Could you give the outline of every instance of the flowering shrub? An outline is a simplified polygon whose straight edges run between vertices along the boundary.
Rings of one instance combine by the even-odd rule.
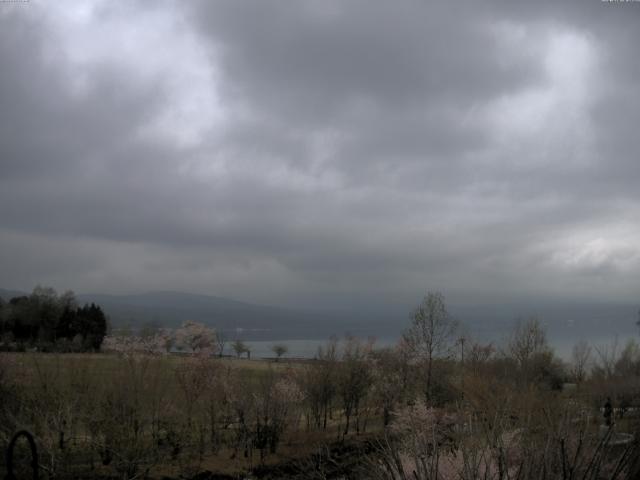
[[[161,329],[153,335],[146,336],[114,335],[105,337],[102,346],[102,352],[115,352],[123,354],[141,353],[161,355],[169,353],[174,347],[181,351],[208,356],[215,353],[216,341],[216,331],[200,323],[188,321],[174,331],[170,329]]]
[[[102,351],[107,352],[114,352],[122,354],[131,354],[135,353],[152,354],[160,355],[169,353],[173,340],[173,334],[169,329],[164,329],[152,336],[144,337],[119,335],[113,336],[106,336],[102,345]]]

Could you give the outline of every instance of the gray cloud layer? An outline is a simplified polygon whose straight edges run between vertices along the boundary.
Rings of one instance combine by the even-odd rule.
[[[640,273],[638,126],[640,113],[639,4],[591,2],[494,2],[248,1],[119,3],[99,1],[0,5],[0,286],[29,289],[36,282],[84,291],[136,292],[156,288],[196,291],[270,303],[373,302],[390,304],[412,302],[426,289],[441,289],[456,301],[488,301],[531,296],[635,300]]]

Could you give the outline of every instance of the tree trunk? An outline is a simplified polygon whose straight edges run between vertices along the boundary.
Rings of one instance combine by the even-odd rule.
[[[350,413],[345,412],[346,421],[345,432],[344,430],[344,435],[348,435],[349,431],[350,423]]]
[[[324,413],[323,430],[325,430],[326,432],[327,426],[328,406],[328,405],[329,404],[325,403],[324,408]]]
[[[426,389],[426,402],[429,407],[431,400],[431,393],[432,371],[432,355],[430,352],[427,361],[427,366]]]

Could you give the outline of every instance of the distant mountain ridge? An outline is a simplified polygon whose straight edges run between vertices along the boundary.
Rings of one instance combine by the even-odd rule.
[[[176,327],[188,320],[200,322],[212,326],[229,334],[252,339],[287,338],[312,338],[322,334],[317,327],[323,323],[317,313],[249,303],[220,297],[169,291],[155,291],[141,294],[127,295],[81,294],[77,296],[79,302],[94,302],[102,306],[110,317],[113,325],[125,325],[140,326],[146,323],[154,322],[167,327]]]
[[[76,294],[80,304],[93,302],[101,306],[115,327],[127,325],[137,328],[152,322],[168,327],[176,327],[188,320],[204,323],[224,332],[230,338],[240,337],[247,340],[325,339],[332,335],[376,336],[380,338],[398,338],[409,325],[410,307],[381,310],[354,307],[349,310],[315,310],[311,308],[290,308],[255,304],[221,297],[172,291],[154,291],[146,293],[125,295],[95,294]],[[637,318],[638,308],[632,304],[571,302],[558,303],[533,301],[528,303],[474,306],[451,305],[450,310],[454,317],[466,325],[473,336],[484,341],[499,343],[507,337],[517,318],[525,318],[536,315],[545,326],[550,340],[568,345],[583,338],[590,341],[618,336],[622,340],[638,336]],[[0,289],[0,295],[5,301],[15,296],[29,294],[21,291]]]
[[[249,340],[325,339],[332,335],[343,335],[347,333],[364,336],[384,334],[384,324],[391,324],[381,320],[381,316],[374,316],[346,311],[299,309],[256,304],[215,296],[169,291],[152,291],[148,293],[120,295],[93,293],[87,294],[75,294],[79,304],[96,303],[102,307],[114,327],[130,326],[136,328],[152,322],[167,327],[176,327],[189,320],[203,323],[212,326],[233,338],[237,336]],[[0,289],[0,296],[6,300],[14,296],[28,295],[28,292]]]

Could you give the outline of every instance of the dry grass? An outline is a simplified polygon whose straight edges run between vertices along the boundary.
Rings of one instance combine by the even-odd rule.
[[[188,476],[206,470],[231,475],[247,472],[259,464],[273,465],[309,456],[321,446],[339,439],[342,427],[336,419],[326,432],[307,432],[301,413],[302,405],[294,405],[296,411],[276,452],[261,458],[256,447],[250,446],[251,454],[246,458],[242,447],[234,444],[238,430],[237,417],[237,401],[227,402],[225,395],[248,400],[246,415],[254,419],[259,415],[261,389],[270,376],[281,378],[291,375],[304,366],[304,362],[288,360],[275,361],[228,358],[199,359],[183,356],[142,356],[128,357],[117,354],[0,353],[0,363],[6,367],[7,381],[15,386],[17,398],[14,427],[8,425],[0,437],[0,449],[7,442],[10,434],[19,426],[35,433],[39,443],[43,460],[62,471],[64,462],[76,463],[66,471],[85,472],[80,475],[114,475],[113,461],[109,466],[101,466],[99,442],[105,442],[105,433],[96,434],[93,424],[108,421],[108,398],[124,403],[115,411],[142,423],[144,429],[135,442],[142,443],[153,458],[139,461],[143,469],[149,467],[148,478]],[[204,383],[202,392],[196,387],[191,393],[197,397],[192,415],[188,411],[184,388],[178,380],[181,371],[188,374],[204,367],[222,378],[232,378],[229,385],[223,380],[213,386]],[[218,417],[221,443],[214,447],[209,439],[208,409],[211,405],[224,410]],[[167,434],[172,431],[179,436],[180,452],[173,458]],[[58,432],[64,430],[67,443],[64,456],[57,447]],[[153,447],[157,434],[164,439],[162,446]],[[97,431],[106,432],[119,426],[114,424]],[[229,421],[224,420],[228,412]]]

